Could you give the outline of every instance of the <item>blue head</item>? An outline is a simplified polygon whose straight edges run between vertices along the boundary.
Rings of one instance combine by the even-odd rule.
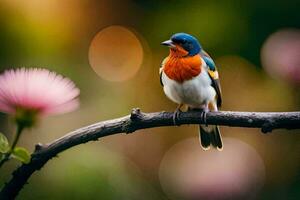
[[[186,51],[188,52],[188,56],[193,56],[197,54],[201,51],[201,46],[197,39],[193,36],[186,33],[176,33],[168,40],[162,43],[162,45],[165,45],[170,47],[171,48],[177,48],[177,45],[182,48]]]

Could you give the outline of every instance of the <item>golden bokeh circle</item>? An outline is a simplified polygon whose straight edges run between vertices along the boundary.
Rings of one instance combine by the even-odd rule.
[[[140,68],[143,61],[143,49],[142,45],[140,41],[134,32],[127,28],[122,26],[109,26],[96,34],[92,41],[90,45],[89,52],[89,61],[90,65],[97,74],[102,78],[109,81],[124,81],[134,77],[134,76]]]

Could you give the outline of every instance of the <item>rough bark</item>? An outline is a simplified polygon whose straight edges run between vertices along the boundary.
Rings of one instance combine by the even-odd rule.
[[[0,193],[0,199],[14,199],[34,172],[41,169],[49,160],[61,152],[74,146],[98,139],[107,136],[120,133],[131,133],[137,130],[142,129],[166,126],[173,126],[173,113],[167,112],[143,113],[138,109],[133,109],[130,115],[121,118],[104,121],[78,129],[48,144],[37,144],[35,151],[32,155],[30,163],[26,164],[23,164],[13,172],[12,177],[3,187]],[[270,132],[275,129],[300,129],[300,112],[271,112],[267,113],[263,112],[237,112],[221,111],[219,112],[209,112],[206,116],[206,123],[226,126],[239,127],[260,128],[263,133]],[[202,113],[203,112],[195,111],[180,113],[177,122],[178,125],[189,124],[203,124]]]

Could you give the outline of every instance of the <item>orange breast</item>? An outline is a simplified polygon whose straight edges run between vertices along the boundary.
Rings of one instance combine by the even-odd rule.
[[[163,64],[163,69],[165,73],[169,78],[178,82],[181,83],[187,80],[189,80],[198,75],[201,73],[201,69],[202,61],[200,55],[196,55],[192,57],[177,57],[170,55],[165,60]]]

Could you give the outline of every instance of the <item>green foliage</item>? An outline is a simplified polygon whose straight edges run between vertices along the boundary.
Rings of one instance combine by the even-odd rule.
[[[7,138],[4,134],[0,133],[0,153],[5,153],[9,152],[10,148],[9,143]]]
[[[12,152],[12,157],[26,164],[30,162],[31,156],[30,158],[30,153],[24,148],[20,147],[16,147]]]

